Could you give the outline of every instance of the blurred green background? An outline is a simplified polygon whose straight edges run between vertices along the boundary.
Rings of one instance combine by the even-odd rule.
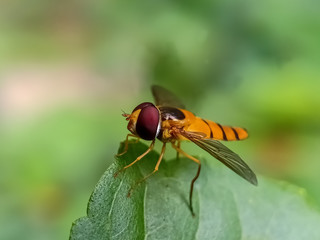
[[[320,135],[320,2],[315,0],[293,0],[259,2],[253,1],[214,0],[186,1],[101,1],[1,0],[0,5],[0,216],[0,239],[67,239],[72,221],[86,214],[86,204],[95,185],[104,171],[112,162],[119,145],[127,133],[125,121],[121,115],[122,110],[129,112],[142,101],[151,101],[150,84],[159,84],[173,91],[184,100],[189,109],[198,115],[227,125],[244,126],[250,131],[250,138],[243,142],[226,144],[241,155],[258,174],[287,181],[307,189],[311,200],[320,205],[319,171]],[[182,144],[184,149],[193,154],[204,154],[189,144]],[[169,157],[174,155],[169,151]]]

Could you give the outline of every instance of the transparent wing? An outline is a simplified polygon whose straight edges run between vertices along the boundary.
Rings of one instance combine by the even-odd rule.
[[[257,179],[255,174],[243,160],[238,155],[222,144],[218,141],[214,140],[201,138],[198,134],[190,132],[181,132],[182,135],[199,146],[221,162],[236,173],[254,185],[258,185]]]
[[[179,99],[179,98],[175,96],[172,92],[162,87],[157,85],[153,85],[151,88],[154,99],[157,106],[168,106],[185,109],[185,107]]]

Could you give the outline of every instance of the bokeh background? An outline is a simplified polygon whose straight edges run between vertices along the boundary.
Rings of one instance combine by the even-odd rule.
[[[201,116],[224,124],[244,126],[250,131],[250,138],[243,142],[226,144],[240,154],[258,174],[293,183],[306,189],[312,203],[320,205],[320,137],[320,2],[315,0],[275,0],[260,2],[245,0],[158,1],[100,0],[89,1],[79,0],[60,1],[38,0],[1,0],[0,8],[0,239],[67,239],[72,221],[86,214],[86,204],[95,185],[104,171],[112,162],[119,145],[127,133],[126,123],[121,115],[122,110],[129,112],[142,101],[151,101],[150,84],[159,84],[171,90],[183,99],[190,110]],[[194,149],[193,154],[202,153],[186,143],[184,149]]]

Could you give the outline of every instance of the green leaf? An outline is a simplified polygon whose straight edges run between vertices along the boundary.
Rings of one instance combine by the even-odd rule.
[[[257,187],[251,185],[218,162],[213,159],[209,161],[201,159],[203,165],[200,177],[196,183],[196,188],[194,194],[194,208],[196,216],[192,217],[188,205],[188,198],[190,182],[197,170],[197,165],[189,159],[183,158],[179,160],[162,161],[158,172],[136,188],[128,198],[127,195],[130,187],[147,174],[153,170],[159,155],[152,151],[140,161],[114,178],[114,173],[131,162],[148,148],[143,144],[130,144],[128,152],[117,159],[104,174],[96,186],[88,203],[87,216],[76,220],[71,228],[70,239],[131,239],[178,239],[199,239],[203,240],[210,239],[228,240],[239,239],[251,240],[262,239],[296,240],[305,239],[320,239],[320,212],[307,202],[304,190],[286,183],[259,177],[259,186]]]

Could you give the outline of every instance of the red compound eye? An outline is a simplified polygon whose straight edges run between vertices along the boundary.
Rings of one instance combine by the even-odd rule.
[[[151,103],[141,103],[137,108],[142,105],[144,106],[141,110],[141,111],[138,117],[136,125],[136,132],[140,138],[147,140],[152,140],[156,138],[157,137],[159,121],[160,121],[160,114],[158,109]]]
[[[145,102],[140,104],[136,107],[135,107],[133,111],[132,112],[132,113],[139,109],[142,109],[148,106],[155,106],[151,103],[149,102]]]

